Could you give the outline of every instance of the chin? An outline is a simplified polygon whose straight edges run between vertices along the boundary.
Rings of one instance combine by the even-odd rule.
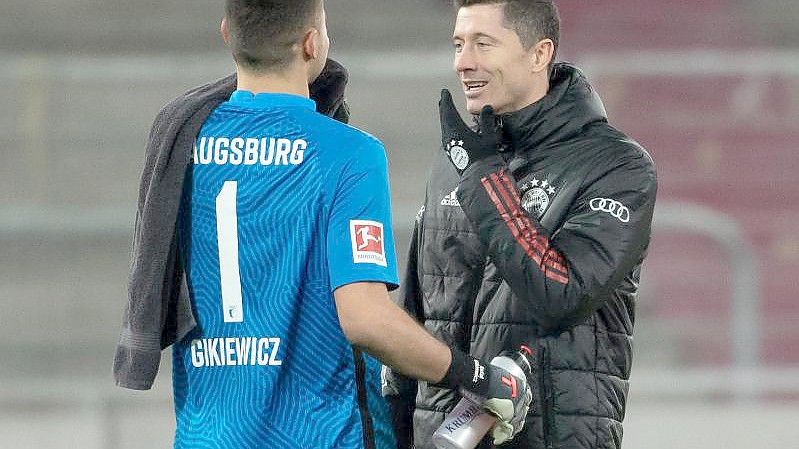
[[[469,113],[475,115],[479,114],[484,106],[489,103],[479,100],[471,100],[467,99],[466,104],[466,108]]]

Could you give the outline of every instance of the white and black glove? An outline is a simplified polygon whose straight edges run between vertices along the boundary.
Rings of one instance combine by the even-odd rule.
[[[486,411],[497,417],[492,433],[494,445],[499,445],[509,441],[522,430],[532,399],[532,393],[528,377],[532,377],[532,363],[527,354],[522,352],[503,353],[520,366],[525,375],[520,377],[502,368],[481,361],[455,348],[451,348],[452,360],[449,370],[437,386],[453,389],[460,388],[463,394],[478,403],[483,402],[483,406]]]
[[[500,148],[501,130],[498,125],[492,106],[488,105],[484,106],[478,118],[478,130],[474,131],[464,122],[454,104],[451,94],[447,89],[442,89],[439,107],[443,149],[460,175],[474,162],[487,157],[498,154]]]

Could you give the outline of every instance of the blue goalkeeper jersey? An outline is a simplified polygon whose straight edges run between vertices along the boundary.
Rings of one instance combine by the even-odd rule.
[[[173,351],[173,383],[177,425],[174,448],[342,449],[395,446],[387,406],[380,396],[379,362],[354,350],[345,337],[338,320],[333,293],[341,285],[364,281],[386,283],[392,290],[398,283],[392,232],[386,156],[382,144],[370,135],[317,113],[312,99],[286,94],[256,94],[238,90],[208,117],[195,143],[192,165],[187,174],[178,226],[178,241],[198,325]]]

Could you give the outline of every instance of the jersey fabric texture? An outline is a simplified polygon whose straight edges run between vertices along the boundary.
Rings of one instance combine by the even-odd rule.
[[[186,270],[191,300],[198,326],[173,348],[173,380],[177,425],[174,448],[386,448],[395,445],[386,405],[379,397],[379,363],[351,348],[339,324],[332,291],[343,285],[360,281],[383,282],[391,289],[397,286],[396,262],[391,224],[386,155],[381,143],[367,134],[317,113],[312,99],[286,94],[256,94],[238,90],[209,116],[198,136],[184,188],[177,231],[182,262]]]

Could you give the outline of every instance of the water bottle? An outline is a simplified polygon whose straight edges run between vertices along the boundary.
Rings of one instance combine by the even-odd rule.
[[[496,417],[484,411],[482,404],[485,399],[472,396],[464,396],[432,436],[433,443],[437,449],[474,449],[496,422]],[[498,356],[491,360],[491,364],[501,368],[520,378],[524,378],[525,374],[515,361],[506,356]]]

